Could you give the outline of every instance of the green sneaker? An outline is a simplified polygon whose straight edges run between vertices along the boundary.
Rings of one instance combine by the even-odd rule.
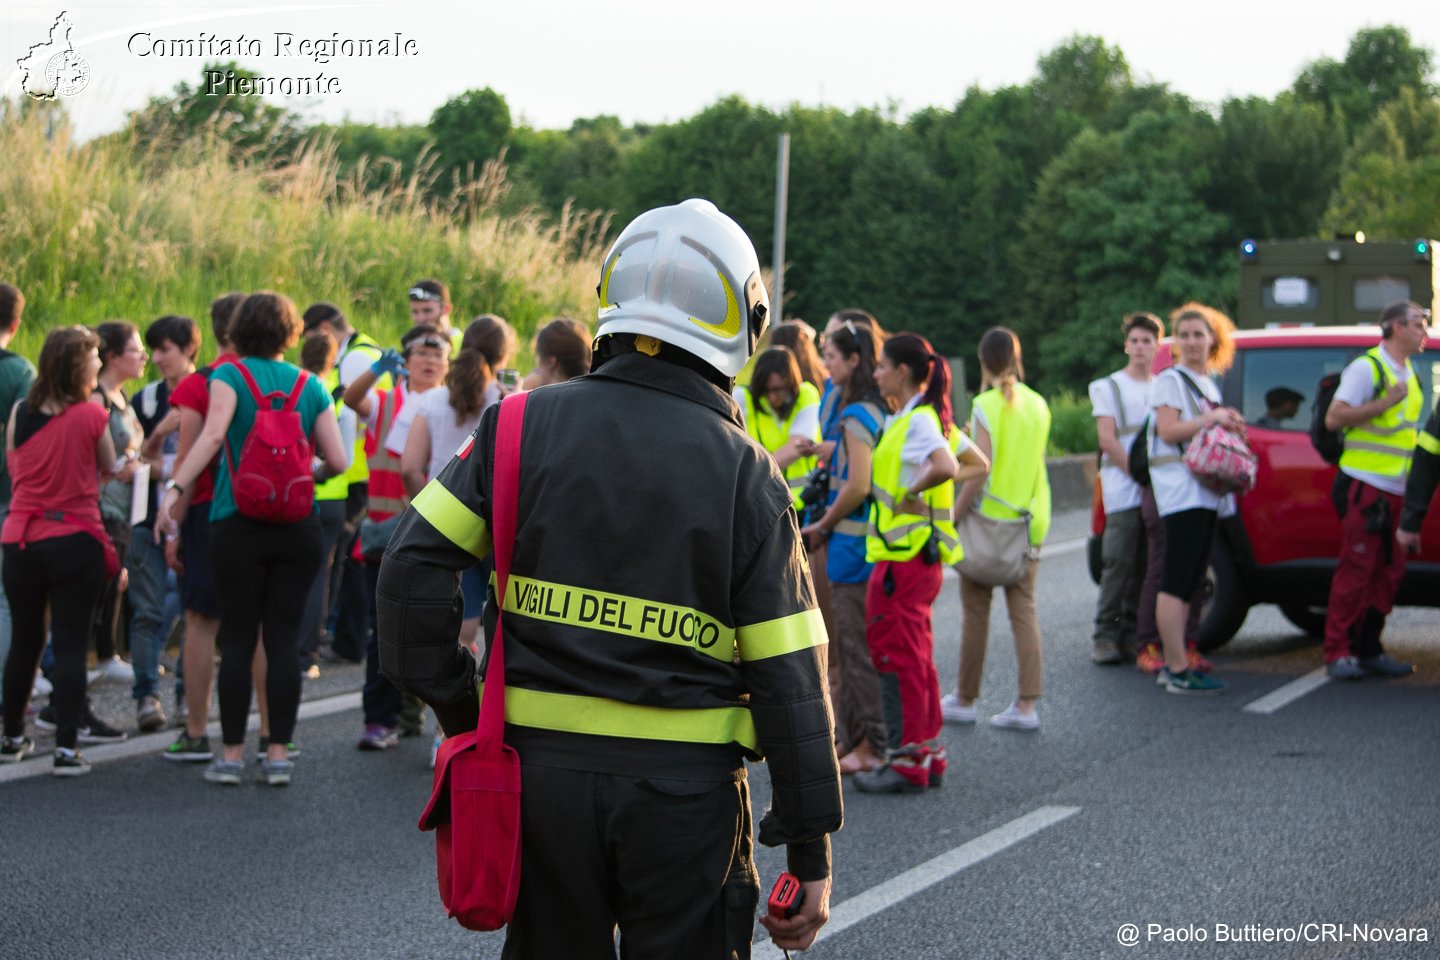
[[[1168,692],[1179,694],[1214,694],[1222,691],[1226,684],[1217,678],[1189,669],[1176,673],[1164,668],[1160,676],[1160,682]]]
[[[256,764],[261,763],[265,760],[269,741],[268,737],[261,736],[258,740],[258,744],[257,753],[255,759]],[[288,742],[286,746],[289,758],[292,759],[298,757],[302,750],[293,742]]]
[[[213,759],[214,755],[210,747],[206,736],[192,737],[183,731],[176,740],[163,751],[162,756],[167,760],[175,762],[207,762]]]

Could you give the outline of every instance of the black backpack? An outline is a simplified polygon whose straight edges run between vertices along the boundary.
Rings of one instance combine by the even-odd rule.
[[[1142,420],[1138,433],[1132,440],[1127,458],[1129,474],[1136,483],[1143,487],[1150,487],[1148,426],[1149,416]]]
[[[1343,369],[1323,376],[1317,384],[1315,398],[1312,405],[1312,415],[1309,432],[1312,445],[1326,463],[1337,464],[1343,451],[1344,442],[1341,431],[1328,429],[1325,425],[1326,414],[1343,375]],[[1367,357],[1375,367],[1376,381],[1372,399],[1381,395],[1385,387],[1385,374],[1383,366],[1375,356],[1367,353]]]

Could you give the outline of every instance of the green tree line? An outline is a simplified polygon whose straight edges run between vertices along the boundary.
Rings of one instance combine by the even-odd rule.
[[[692,196],[708,196],[746,227],[766,264],[771,257],[776,141],[782,131],[792,136],[784,314],[821,321],[838,306],[864,305],[889,328],[921,331],[945,353],[970,358],[982,330],[1003,323],[1021,333],[1030,377],[1048,390],[1083,389],[1084,380],[1115,364],[1119,319],[1131,309],[1165,312],[1189,298],[1234,307],[1236,245],[1242,238],[1301,237],[1364,229],[1371,238],[1432,236],[1440,231],[1440,101],[1431,82],[1433,54],[1396,26],[1357,32],[1341,60],[1318,59],[1273,99],[1250,97],[1209,105],[1134,76],[1122,51],[1093,36],[1074,36],[1040,58],[1029,82],[990,91],[972,87],[955,105],[899,117],[894,109],[764,108],[730,96],[677,123],[627,126],[611,115],[576,120],[567,130],[542,130],[515,123],[504,97],[492,89],[470,90],[438,107],[427,125],[306,124],[257,98],[224,98],[219,115],[187,85],[132,115],[129,133],[149,142],[165,133],[218,125],[252,162],[277,164],[318,137],[326,139],[355,190],[420,190],[438,197],[456,196],[475,183],[489,184],[487,202],[561,221],[581,211],[608,211],[612,229],[646,208]]]

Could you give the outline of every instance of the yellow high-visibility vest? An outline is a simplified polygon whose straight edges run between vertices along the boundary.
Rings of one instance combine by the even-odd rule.
[[[779,425],[769,413],[758,409],[758,403],[753,390],[747,387],[742,389],[746,398],[746,429],[750,436],[772,453],[787,443],[793,434],[791,428],[799,412],[810,407],[818,407],[820,400],[818,391],[807,380],[801,383],[797,399],[789,416]],[[782,471],[792,492],[792,503],[798,511],[803,505],[798,495],[805,485],[805,479],[816,465],[816,457],[800,457]],[[818,424],[811,439],[818,443],[821,439]]]
[[[901,562],[914,559],[931,535],[932,528],[939,544],[941,561],[947,564],[958,562],[963,556],[954,521],[955,484],[951,479],[922,493],[921,497],[930,509],[925,515],[898,512],[907,490],[901,481],[903,449],[911,418],[917,415],[930,418],[939,430],[939,416],[929,404],[920,404],[888,423],[872,457],[871,512],[866,541],[866,558],[868,562],[894,561]]]
[[[1340,468],[1387,477],[1403,477],[1408,474],[1420,427],[1420,418],[1423,406],[1423,394],[1412,363],[1407,359],[1405,364],[1408,375],[1408,391],[1405,401],[1390,407],[1373,419],[1345,430],[1343,451],[1339,463]],[[1378,346],[1367,352],[1386,370],[1386,365]]]

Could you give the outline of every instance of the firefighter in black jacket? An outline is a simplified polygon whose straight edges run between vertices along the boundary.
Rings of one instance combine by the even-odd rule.
[[[791,919],[762,918],[777,946],[804,949],[829,915],[829,835],[841,826],[842,806],[824,664],[825,635],[785,481],[769,456],[747,437],[729,390],[765,325],[768,306],[755,251],[741,228],[707,201],[694,200],[642,214],[624,230],[603,260],[595,370],[587,378],[535,390],[525,408],[516,541],[505,611],[507,741],[522,757],[524,830],[520,896],[504,949],[504,958],[613,958],[616,926],[631,957],[748,958],[758,897],[744,759],[767,758],[773,801],[758,827],[761,843],[787,846],[789,869],[805,886],[802,910]],[[473,443],[422,490],[400,523],[384,559],[377,593],[382,671],[431,705],[448,735],[476,726],[478,664],[456,641],[460,619],[456,574],[490,552],[489,524],[498,404],[484,415]],[[485,635],[494,635],[493,582]]]
[[[1426,425],[1418,435],[1407,480],[1401,517],[1396,534],[1397,541],[1407,552],[1418,553],[1421,548],[1420,531],[1440,477],[1440,405],[1437,405]]]

